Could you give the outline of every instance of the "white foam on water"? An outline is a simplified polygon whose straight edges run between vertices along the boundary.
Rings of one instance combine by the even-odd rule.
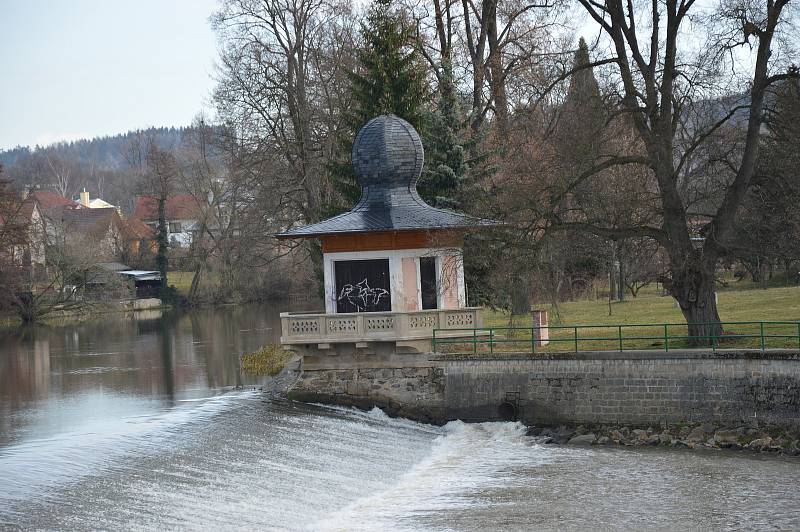
[[[375,422],[394,428],[404,428],[436,434],[443,434],[444,428],[433,425],[417,422],[406,418],[392,417],[388,415],[378,407],[374,407],[368,411],[363,410],[353,407],[348,407],[318,403],[310,403],[314,406],[321,408],[325,410],[339,412],[347,415],[348,419],[362,419],[366,421]]]
[[[469,424],[454,420],[443,427],[444,433],[436,439],[429,455],[415,465],[396,483],[385,490],[360,499],[314,523],[309,529],[320,530],[373,530],[390,528],[394,530],[415,530],[419,528],[419,518],[429,513],[458,511],[459,508],[473,507],[476,503],[471,495],[477,492],[506,483],[508,471],[524,463],[528,467],[536,463],[546,463],[551,450],[535,444],[525,435],[526,427],[520,423],[496,422]]]
[[[23,441],[0,449],[0,507],[11,508],[14,502],[29,499],[34,495],[45,499],[48,491],[77,481],[102,469],[107,468],[124,456],[139,455],[155,452],[166,442],[180,437],[181,427],[189,423],[207,420],[221,412],[236,407],[240,400],[259,396],[257,391],[244,391],[212,396],[202,401],[161,411],[127,415],[119,418],[102,417],[83,421],[69,430],[56,433],[49,436]]]

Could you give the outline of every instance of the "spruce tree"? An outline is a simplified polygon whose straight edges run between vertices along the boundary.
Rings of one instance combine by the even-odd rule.
[[[583,166],[591,163],[598,150],[598,140],[606,122],[606,111],[596,78],[590,65],[591,61],[587,44],[581,37],[573,62],[574,73],[571,77],[567,97],[563,106],[554,139],[561,155],[572,164]]]
[[[465,150],[459,135],[461,121],[457,97],[454,89],[452,67],[446,61],[442,68],[442,79],[439,81],[450,89],[441,91],[435,111],[428,113],[423,141],[425,145],[425,167],[418,185],[419,194],[430,204],[438,207],[453,208],[459,207],[458,195],[469,169],[465,157]]]
[[[357,53],[359,67],[356,72],[348,73],[354,103],[345,116],[347,125],[346,132],[339,143],[339,156],[330,166],[332,182],[343,199],[343,204],[331,206],[331,212],[351,207],[359,198],[360,188],[357,184],[351,167],[350,154],[355,134],[368,120],[383,114],[392,114],[405,119],[424,136],[424,107],[429,95],[425,69],[414,46],[414,29],[405,19],[402,12],[392,7],[392,0],[375,0],[368,10],[365,19],[361,25],[361,46]]]
[[[774,100],[765,117],[768,134],[763,137],[756,170],[750,189],[737,215],[737,229],[727,247],[735,251],[733,255],[753,273],[754,279],[760,275],[760,265],[770,260],[781,260],[789,275],[797,275],[797,269],[790,266],[800,257],[800,167],[800,154],[797,149],[800,139],[800,81],[788,80],[776,86]]]

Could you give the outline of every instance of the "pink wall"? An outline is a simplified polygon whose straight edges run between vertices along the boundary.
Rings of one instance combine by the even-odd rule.
[[[404,311],[412,311],[419,310],[417,288],[417,269],[415,257],[405,257],[401,259],[402,269],[402,276],[404,307]]]
[[[440,283],[443,296],[443,309],[453,309],[460,308],[458,293],[458,258],[450,255],[442,257],[442,267]]]

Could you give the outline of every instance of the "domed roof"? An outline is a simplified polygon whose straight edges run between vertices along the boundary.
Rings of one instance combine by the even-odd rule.
[[[362,127],[357,134],[352,149],[352,164],[359,183],[363,187],[375,185],[398,185],[415,186],[421,173],[424,159],[424,151],[419,134],[408,122],[392,114],[374,117]]]
[[[386,231],[440,230],[468,229],[478,226],[498,225],[494,221],[475,218],[462,214],[429,206],[417,193],[416,184],[423,167],[424,153],[419,134],[408,122],[394,115],[381,115],[367,122],[357,133],[352,150],[352,164],[362,190],[361,200],[350,211],[314,224],[294,227],[275,236],[279,238],[300,238],[349,233],[364,233]]]

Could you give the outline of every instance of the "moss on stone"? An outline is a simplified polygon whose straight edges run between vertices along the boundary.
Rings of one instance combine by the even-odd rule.
[[[273,376],[277,375],[283,369],[285,365],[292,357],[292,352],[284,349],[278,345],[267,345],[252,353],[241,355],[241,369],[244,374],[255,376],[262,376],[266,375]]]

